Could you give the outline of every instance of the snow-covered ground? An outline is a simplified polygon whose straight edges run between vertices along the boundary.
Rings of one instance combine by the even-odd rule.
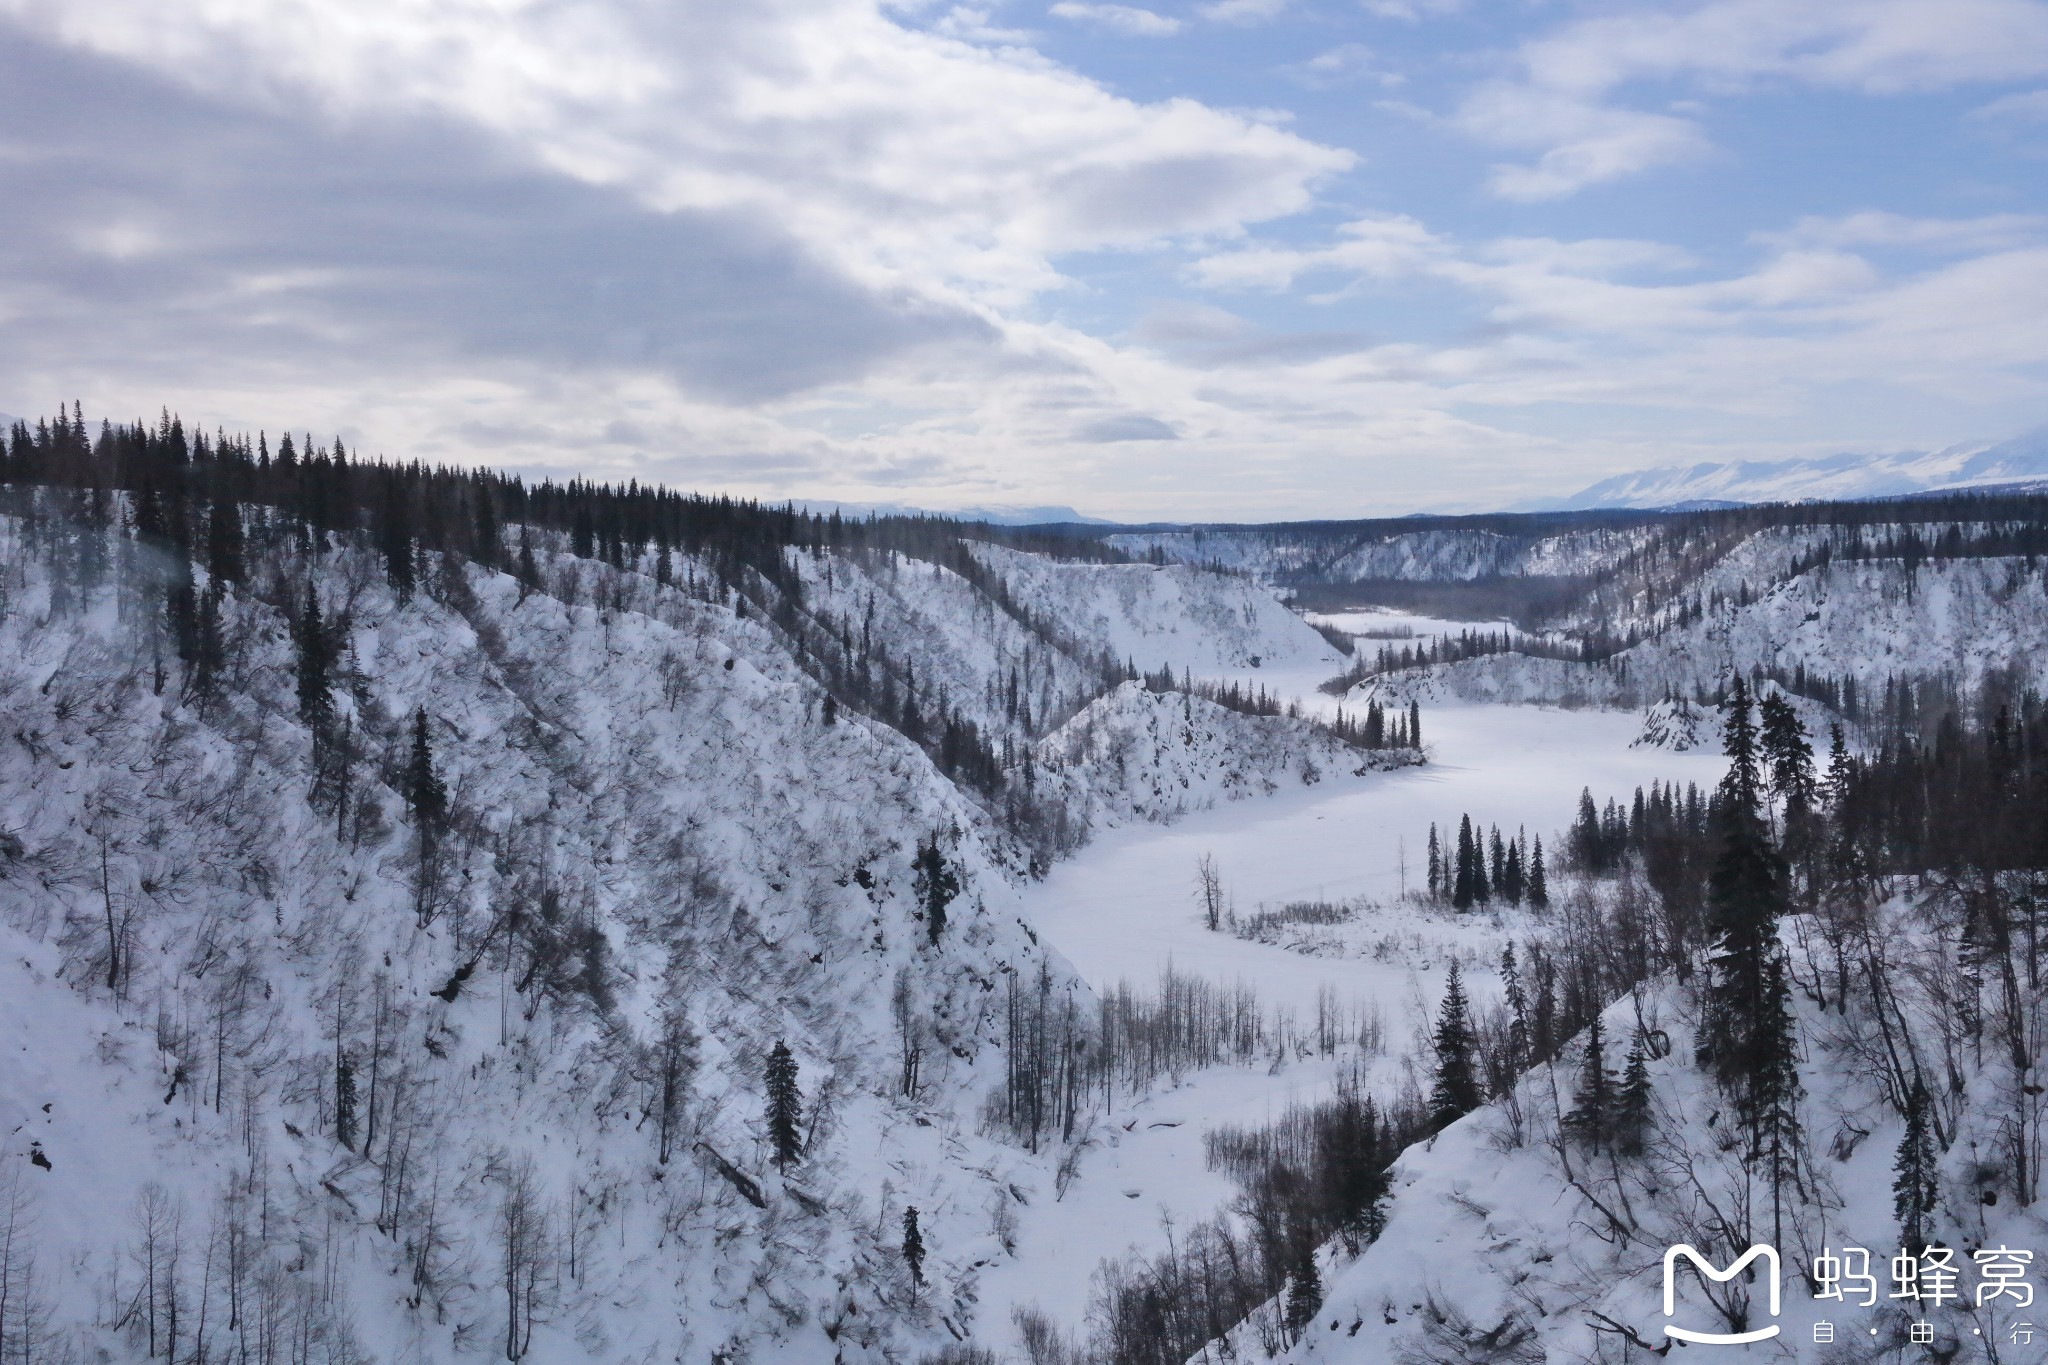
[[[1413,613],[1390,607],[1369,607],[1360,609],[1326,613],[1305,612],[1305,619],[1364,639],[1360,648],[1372,649],[1382,642],[1399,643],[1410,640],[1418,641],[1471,631],[1504,632],[1515,635],[1524,634],[1513,622],[1461,620]]]
[[[1024,892],[1024,914],[1090,984],[1149,983],[1168,965],[1188,975],[1253,985],[1269,1009],[1291,1010],[1298,1025],[1312,1019],[1319,991],[1334,992],[1342,1010],[1378,1009],[1392,1055],[1407,1048],[1417,1003],[1434,1008],[1447,953],[1474,954],[1489,963],[1500,941],[1494,917],[1391,907],[1349,930],[1370,940],[1378,927],[1399,947],[1384,958],[1315,956],[1206,929],[1196,899],[1196,862],[1212,855],[1239,912],[1305,899],[1396,901],[1404,885],[1422,888],[1429,824],[1453,836],[1460,816],[1549,838],[1569,821],[1585,786],[1603,801],[1654,781],[1717,782],[1725,763],[1718,755],[1631,748],[1641,725],[1635,714],[1506,706],[1449,706],[1424,711],[1428,766],[1330,782],[1191,815],[1171,827],[1141,826],[1110,832]],[[1277,1069],[1212,1069],[1114,1119],[1112,1145],[1088,1153],[1064,1198],[1041,1197],[1020,1211],[1018,1257],[988,1270],[981,1281],[980,1331],[993,1340],[1011,1305],[1035,1303],[1068,1326],[1079,1326],[1099,1259],[1132,1246],[1159,1247],[1167,1236],[1162,1211],[1179,1227],[1214,1213],[1233,1188],[1205,1167],[1202,1133],[1213,1126],[1255,1124],[1331,1091],[1339,1062],[1291,1057]]]
[[[1196,862],[1212,854],[1241,911],[1299,899],[1395,898],[1402,888],[1402,858],[1409,890],[1422,888],[1429,824],[1454,835],[1459,816],[1548,837],[1570,821],[1582,787],[1604,800],[1657,780],[1716,782],[1725,763],[1718,755],[1631,748],[1641,721],[1631,713],[1506,706],[1446,706],[1423,711],[1429,765],[1300,791],[1196,814],[1169,828],[1110,832],[1024,893],[1027,913],[1084,977],[1099,986],[1121,978],[1150,979],[1169,960],[1180,969],[1221,979],[1244,978],[1278,998],[1312,1001],[1319,984],[1355,991],[1360,981],[1356,964],[1333,964],[1209,931],[1200,923],[1194,888]]]

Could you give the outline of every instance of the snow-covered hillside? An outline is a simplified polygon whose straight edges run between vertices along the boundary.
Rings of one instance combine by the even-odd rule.
[[[0,1055],[0,1129],[49,1163],[22,1178],[36,1208],[42,1292],[72,1310],[128,1288],[132,1211],[160,1198],[178,1262],[155,1292],[184,1296],[186,1332],[227,1342],[226,1294],[248,1295],[278,1333],[312,1333],[333,1359],[444,1359],[530,1328],[537,1359],[889,1354],[971,1314],[972,1265],[995,1247],[986,1209],[1003,1192],[1004,1148],[931,1118],[972,1104],[993,1080],[991,989],[1006,971],[1065,970],[1020,926],[984,820],[909,742],[857,716],[824,722],[820,695],[757,623],[630,578],[622,606],[570,605],[565,578],[601,588],[607,570],[563,561],[550,594],[472,569],[434,594],[398,601],[357,551],[330,552],[312,581],[325,612],[347,614],[340,705],[355,748],[343,798],[329,809],[310,803],[309,737],[292,700],[292,633],[258,594],[225,599],[223,684],[210,702],[186,694],[175,662],[157,690],[146,563],[69,614],[53,610],[43,561],[8,522],[0,681],[10,725],[0,751],[8,1047]],[[778,1039],[795,1052],[810,1115],[806,1159],[782,1181],[763,1154],[761,1067]],[[415,713],[422,712],[451,807],[450,832],[427,847],[394,792]],[[911,890],[917,840],[934,838],[961,885],[945,931],[934,937]],[[900,1094],[890,996],[898,988],[928,1053],[918,1097]],[[929,1288],[911,1286],[885,1229],[912,1203],[925,1211]],[[534,1258],[508,1325],[504,1257]],[[530,1223],[532,1245],[507,1251],[513,1215]]]
[[[1155,693],[1132,681],[1092,703],[1034,749],[1041,782],[1062,793],[1097,826],[1121,824],[1134,819],[1163,823],[1218,804],[1315,784],[1328,777],[1357,776],[1420,763],[1422,755],[1411,749],[1358,750],[1304,720],[1243,715],[1208,700],[1179,692]]]
[[[1963,443],[1932,452],[1852,453],[1782,461],[1741,461],[1658,468],[1607,478],[1564,498],[1535,500],[1515,510],[1546,511],[1603,508],[1652,508],[1787,501],[1878,498],[1952,489],[2048,481],[2048,429],[2040,429],[1999,443]]]
[[[1347,532],[1318,526],[1297,531],[1261,528],[1119,533],[1106,537],[1107,542],[1129,554],[1144,556],[1156,553],[1175,563],[1221,566],[1276,583],[1312,582],[1336,586],[1383,580],[1450,583],[1498,577],[1581,576],[1596,574],[1647,542],[1648,533],[1640,528],[1589,528],[1556,535],[1526,536],[1474,528]]]
[[[325,1362],[448,1360],[474,1352],[540,1360],[905,1360],[978,1330],[977,1279],[1011,1242],[1015,1209],[1054,1179],[1054,1156],[1017,1146],[984,1113],[1011,1067],[1004,992],[1020,978],[1085,1001],[1089,989],[1021,916],[1017,885],[1036,856],[1008,827],[1009,806],[948,780],[928,746],[827,696],[801,641],[846,636],[930,715],[961,714],[1013,749],[1020,782],[1076,843],[1093,826],[1151,820],[1308,781],[1343,781],[1417,756],[1356,750],[1307,721],[1254,716],[1130,683],[1101,697],[1100,662],[1121,657],[1198,673],[1273,659],[1318,672],[1336,653],[1261,586],[1190,569],[1065,564],[989,547],[973,574],[891,552],[790,553],[796,592],[747,608],[708,561],[645,553],[623,568],[570,554],[547,532],[518,576],[423,551],[416,590],[394,587],[378,549],[248,513],[248,582],[200,596],[194,640],[166,632],[165,595],[183,567],[108,521],[70,524],[62,496],[0,521],[0,1028],[0,1125],[11,1161],[0,1212],[23,1237],[0,1278],[34,1310],[0,1325],[12,1360],[24,1322],[47,1357],[216,1359],[296,1338]],[[801,1156],[782,1172],[764,1114],[767,1057],[781,1043],[793,1054],[802,1101]],[[926,1250],[918,1282],[902,1256],[902,1222],[914,1205]],[[444,794],[431,818],[416,801],[423,761]],[[308,700],[309,649],[327,658],[328,684]]]
[[[1586,662],[1504,653],[1394,674],[1363,684],[1363,691],[1390,701],[1504,701],[1628,707],[1645,706],[1671,693],[1693,696],[1711,692],[1734,671],[1764,670],[1789,679],[1795,672],[1855,681],[1866,698],[1877,698],[1891,680],[1938,681],[1968,691],[1990,677],[2017,674],[2048,684],[2048,590],[2039,561],[1998,557],[1935,560],[1913,566],[1892,558],[1817,564],[1789,578],[1778,577],[1800,544],[1774,534],[1757,536],[1695,584],[1700,615],[1663,610],[1651,618],[1654,634],[1609,658]]]
[[[2029,1308],[2048,1219],[2010,1194],[1999,1161],[2014,1104],[2009,1071],[1997,1058],[1959,1059],[1956,1092],[1943,1100],[1946,1155],[1937,1162],[1944,1195],[1928,1215],[1928,1240],[1954,1247],[1955,1293],[1946,1303],[1900,1302],[1891,1262],[1901,1243],[1895,1202],[1896,1158],[1906,1129],[1878,1069],[1857,1059],[1881,1041],[1872,1019],[1800,999],[1795,1023],[1803,1042],[1799,1112],[1811,1146],[1798,1205],[1772,1213],[1767,1187],[1738,1146],[1727,1099],[1693,1061],[1698,1009],[1679,985],[1666,978],[1609,1006],[1602,1016],[1612,1062],[1640,1032],[1657,1042],[1645,1076],[1654,1096],[1650,1135],[1639,1154],[1614,1154],[1573,1138],[1561,1119],[1574,1105],[1583,1035],[1560,1061],[1529,1072],[1511,1093],[1404,1153],[1394,1171],[1385,1232],[1355,1260],[1333,1259],[1321,1308],[1283,1360],[1332,1364],[1653,1360],[1672,1348],[1666,1324],[1708,1332],[1775,1326],[1776,1338],[1749,1350],[1758,1358],[1823,1362],[1944,1361],[2028,1362],[2041,1359],[2038,1311]],[[1719,1265],[1733,1260],[1721,1236],[1734,1223],[1781,1253],[1781,1306],[1773,1313],[1763,1275],[1720,1295],[1680,1264],[1674,1316],[1664,1313],[1664,1258],[1671,1245],[1697,1244]],[[1939,959],[1932,926],[1944,917],[1903,897],[1883,907],[1873,931],[1895,936],[1892,960]],[[1980,1250],[2014,1248],[2027,1293],[1979,1298]],[[1877,1287],[1870,1303],[1851,1278],[1829,1299],[1817,1298],[1815,1259],[1832,1249],[1835,1277],[1858,1273],[1844,1250],[1863,1248]],[[1898,1002],[1909,1030],[1931,1042],[1941,1001],[1912,989]],[[1787,925],[1787,948],[1799,954],[1820,936],[1810,920]],[[1931,1326],[1924,1355],[1908,1325],[1923,1312]],[[2021,1096],[2018,1110],[2032,1114],[2039,1105]]]
[[[1190,670],[1196,677],[1238,673],[1249,668],[1340,667],[1343,655],[1260,584],[1179,565],[1113,565],[1057,561],[992,545],[976,545],[975,554],[1002,578],[1011,593],[1032,612],[1066,623],[1075,634],[1148,673],[1164,666],[1177,675]]]

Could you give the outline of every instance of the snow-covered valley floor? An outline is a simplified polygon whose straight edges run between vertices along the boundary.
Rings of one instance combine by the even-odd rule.
[[[1309,1027],[1320,991],[1332,991],[1343,1010],[1377,1008],[1388,1038],[1387,1071],[1396,1072],[1421,1008],[1433,1009],[1441,989],[1443,952],[1462,949],[1490,962],[1502,939],[1493,916],[1439,914],[1396,903],[1404,881],[1411,891],[1423,887],[1428,826],[1454,838],[1459,817],[1551,839],[1570,820],[1583,787],[1602,802],[1654,781],[1715,783],[1724,764],[1718,755],[1629,748],[1641,725],[1635,714],[1512,706],[1464,706],[1424,710],[1428,766],[1348,779],[1192,815],[1171,827],[1143,826],[1108,832],[1025,893],[1028,920],[1097,988],[1154,981],[1162,969],[1254,986],[1266,1007],[1292,1011],[1298,1027]],[[1212,1069],[1113,1117],[1109,1139],[1087,1153],[1063,1198],[1053,1199],[1049,1181],[1020,1215],[1016,1258],[989,1268],[981,1281],[981,1337],[1000,1341],[1012,1305],[1033,1303],[1070,1328],[1082,1324],[1095,1268],[1104,1255],[1164,1245],[1168,1230],[1213,1214],[1233,1190],[1228,1179],[1205,1168],[1203,1132],[1220,1124],[1253,1125],[1330,1091],[1346,1058],[1290,1058],[1280,1068]],[[1196,897],[1197,861],[1211,855],[1239,914],[1296,900],[1368,898],[1386,905],[1349,931],[1370,941],[1381,927],[1394,946],[1383,958],[1315,956],[1206,929]]]

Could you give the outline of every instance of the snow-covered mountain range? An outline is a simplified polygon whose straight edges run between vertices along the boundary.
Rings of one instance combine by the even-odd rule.
[[[1806,459],[1712,463],[1656,468],[1610,477],[1563,498],[1529,500],[1508,510],[1547,511],[1611,508],[1677,508],[1752,503],[1881,498],[1922,493],[2048,481],[2048,427],[2004,441],[1963,443],[1932,452],[1846,453]]]

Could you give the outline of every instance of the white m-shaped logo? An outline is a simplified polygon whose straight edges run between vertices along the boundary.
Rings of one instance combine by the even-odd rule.
[[[1703,1277],[1721,1283],[1731,1280],[1753,1261],[1762,1260],[1767,1264],[1769,1273],[1769,1313],[1775,1318],[1780,1312],[1780,1261],[1775,1248],[1761,1244],[1752,1246],[1725,1270],[1716,1269],[1694,1246],[1681,1244],[1668,1248],[1663,1260],[1663,1308],[1667,1319],[1676,1312],[1675,1266],[1681,1256],[1691,1261]],[[1780,1327],[1775,1324],[1742,1333],[1702,1333],[1667,1324],[1664,1330],[1668,1336],[1690,1343],[1707,1344],[1748,1344],[1769,1339],[1779,1335]]]

